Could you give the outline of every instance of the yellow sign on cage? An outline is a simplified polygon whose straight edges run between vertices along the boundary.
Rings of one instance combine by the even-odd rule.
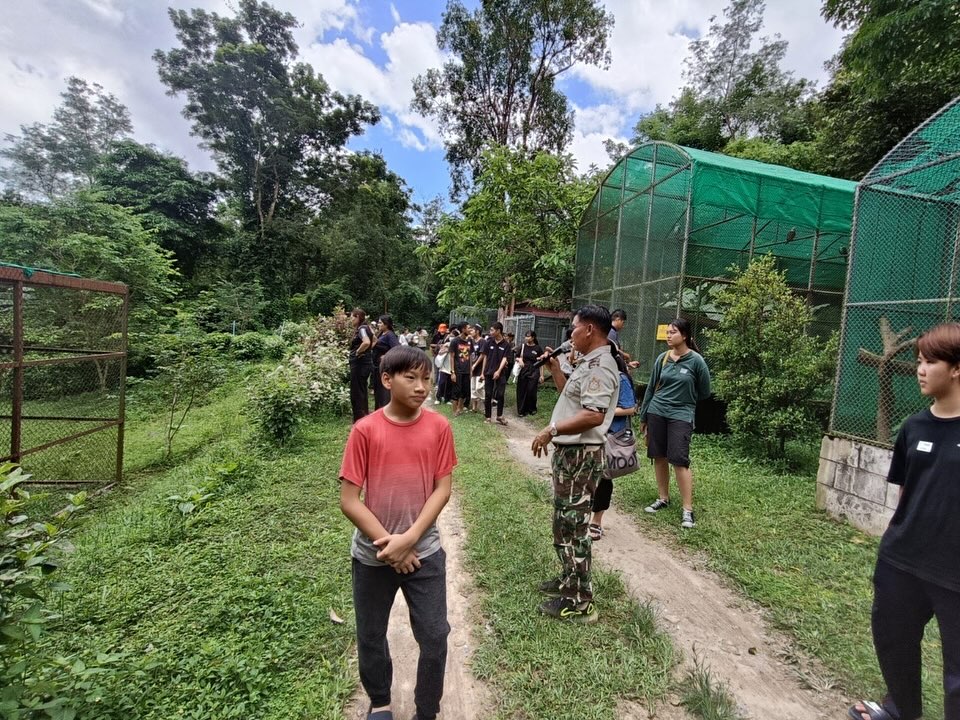
[[[660,324],[657,326],[656,339],[658,341],[667,341],[667,330],[670,324]]]

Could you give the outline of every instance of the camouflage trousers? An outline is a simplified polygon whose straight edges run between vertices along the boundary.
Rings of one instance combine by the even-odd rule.
[[[604,457],[603,447],[576,445],[555,445],[552,461],[552,470],[554,501],[553,525],[554,545],[562,567],[561,595],[572,599],[579,604],[591,600],[593,596],[591,576],[592,542],[588,533],[588,526],[592,508],[593,496],[603,471]]]

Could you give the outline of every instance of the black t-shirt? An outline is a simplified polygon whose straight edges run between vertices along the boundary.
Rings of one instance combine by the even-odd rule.
[[[472,360],[476,365],[472,367],[471,374],[474,377],[480,377],[482,372],[482,362],[478,362],[483,354],[489,336],[485,336],[474,343],[474,356]]]
[[[372,350],[374,363],[378,364],[383,356],[391,349],[399,345],[399,339],[393,331],[387,330],[378,338]]]
[[[349,352],[348,356],[351,361],[356,360],[360,362],[372,362],[372,355],[369,347],[358,359],[356,355],[357,350],[364,340],[373,340],[373,335],[369,328],[366,324],[361,324],[357,329],[353,337],[349,346]]]
[[[501,361],[506,358],[507,362],[501,374],[501,378],[505,377],[510,370],[510,366],[513,360],[513,353],[512,348],[508,340],[504,337],[498,343],[492,336],[488,336],[480,353],[486,355],[486,363],[484,371],[484,377],[492,378],[500,366]]]
[[[471,357],[474,352],[474,345],[471,339],[458,337],[451,340],[449,352],[454,359],[454,370],[457,375],[469,375],[471,371]]]
[[[960,476],[960,418],[944,419],[935,417],[928,408],[910,417],[903,423],[895,443],[888,481],[901,486],[901,494],[898,506],[880,544],[879,558],[903,571],[955,592],[960,592]]]
[[[520,356],[524,363],[521,374],[528,375],[539,372],[539,368],[532,367],[538,358],[543,352],[542,348],[537,344],[531,345],[524,343],[520,346]]]

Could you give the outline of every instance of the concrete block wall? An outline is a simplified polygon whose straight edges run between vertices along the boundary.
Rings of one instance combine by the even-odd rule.
[[[896,507],[899,497],[899,487],[885,482],[893,451],[852,440],[826,436],[822,439],[817,480],[816,503],[818,507],[868,533],[879,536],[885,530]]]

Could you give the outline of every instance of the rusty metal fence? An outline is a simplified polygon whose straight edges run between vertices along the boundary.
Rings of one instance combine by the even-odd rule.
[[[20,463],[33,482],[66,485],[118,480],[122,477],[128,300],[128,291],[125,285],[0,264],[0,398],[4,406],[0,420],[0,437],[9,438],[9,450],[0,460]]]

